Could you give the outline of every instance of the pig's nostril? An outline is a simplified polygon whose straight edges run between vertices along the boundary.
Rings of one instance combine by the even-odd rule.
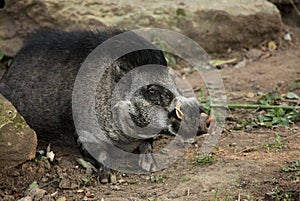
[[[215,116],[211,115],[207,118],[206,125],[207,123],[207,127],[208,131],[210,134],[216,127],[216,120]]]
[[[206,123],[206,127],[209,128],[211,124],[211,122],[209,121],[207,122]]]

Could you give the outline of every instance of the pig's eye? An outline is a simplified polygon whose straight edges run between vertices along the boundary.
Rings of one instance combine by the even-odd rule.
[[[158,95],[159,94],[158,91],[157,87],[153,86],[151,86],[150,88],[149,86],[148,92],[152,95]]]

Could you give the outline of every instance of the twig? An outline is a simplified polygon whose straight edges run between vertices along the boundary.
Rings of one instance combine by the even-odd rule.
[[[300,12],[295,3],[293,0],[289,0],[293,7],[296,11],[299,16],[300,16]]]
[[[295,110],[300,109],[300,106],[294,106],[276,105],[269,105],[251,104],[225,104],[227,105],[221,104],[211,104],[210,106],[213,108],[225,108],[229,109],[234,108],[239,109],[237,108],[246,109],[275,109],[279,108],[284,109],[291,109],[289,110],[297,109]]]
[[[298,133],[284,137],[284,141],[285,140],[291,139],[300,135],[299,133]]]
[[[299,105],[300,101],[298,100],[289,100],[285,99],[287,100],[281,100],[281,102],[284,102],[293,103],[297,105]]]

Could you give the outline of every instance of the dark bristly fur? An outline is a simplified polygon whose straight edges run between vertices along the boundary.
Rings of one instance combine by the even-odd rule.
[[[76,76],[82,64],[88,55],[100,44],[111,37],[124,32],[124,30],[113,28],[107,28],[97,31],[75,31],[69,32],[53,30],[44,30],[35,32],[32,36],[18,53],[15,58],[12,65],[4,75],[0,83],[0,91],[17,109],[27,122],[37,133],[39,138],[43,138],[53,142],[56,140],[60,141],[73,138],[75,131],[72,114],[72,91]],[[112,91],[122,76],[137,67],[148,64],[158,64],[163,66],[167,65],[163,53],[152,46],[153,48],[132,52],[121,57],[110,66],[108,66],[103,77],[99,82],[95,99],[97,116],[100,123],[107,136],[115,145],[124,150],[132,152],[140,147],[141,143],[145,148],[150,146],[143,144],[148,140],[135,139],[127,135],[113,123],[111,107]],[[125,104],[125,108],[128,106],[130,111],[130,116],[125,116],[125,118],[131,118],[137,125],[144,126],[151,120],[148,114],[152,106],[159,105],[164,109],[158,112],[161,117],[161,125],[164,130],[172,132],[172,127],[180,121],[174,117],[174,111],[170,111],[170,108],[175,108],[175,99],[181,93],[173,94],[161,87],[153,85],[145,87],[136,92],[129,105]],[[134,34],[130,39],[133,44],[146,44],[151,46],[146,40]],[[197,101],[182,103],[183,107],[194,105],[199,108]],[[102,171],[101,174],[107,177],[107,171]],[[121,124],[126,124],[125,119],[120,119]],[[173,85],[173,91],[178,91]],[[148,152],[149,148],[143,150],[139,150]],[[122,113],[123,104],[120,111]]]

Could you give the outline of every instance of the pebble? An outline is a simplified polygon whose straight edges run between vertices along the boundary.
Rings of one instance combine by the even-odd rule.
[[[8,174],[10,176],[16,177],[20,176],[20,173],[16,170],[11,170],[13,171],[9,171]]]
[[[74,189],[78,187],[79,186],[75,183],[71,182],[67,179],[62,179],[60,183],[59,184],[59,188],[64,189]]]
[[[10,195],[5,195],[2,197],[3,201],[11,201],[15,200],[14,196]]]
[[[33,188],[28,194],[28,196],[34,198],[36,200],[40,200],[44,197],[47,192],[46,190],[38,188]]]
[[[234,142],[232,143],[230,143],[229,145],[230,147],[234,147],[238,144]]]
[[[45,177],[44,177],[40,180],[44,183],[45,183],[49,181],[49,178]]]
[[[247,63],[247,60],[246,61],[245,59],[241,61],[233,67],[236,69],[246,67]]]
[[[20,199],[17,201],[33,201],[33,200],[30,196],[26,196],[26,197]]]
[[[284,40],[288,41],[292,41],[292,38],[290,33],[286,33],[283,37]]]
[[[110,177],[110,181],[112,184],[116,184],[117,182],[116,175],[112,174]]]
[[[66,201],[67,200],[65,196],[58,198],[57,201]]]
[[[110,186],[111,189],[116,191],[120,191],[122,189],[120,187],[116,185],[114,185]]]

